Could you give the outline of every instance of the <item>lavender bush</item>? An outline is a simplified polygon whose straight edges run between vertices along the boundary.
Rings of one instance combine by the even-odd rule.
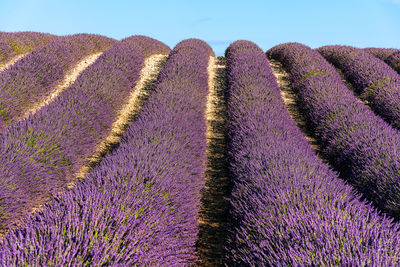
[[[0,32],[0,65],[6,63],[14,57],[22,54],[27,53],[44,46],[50,42],[55,40],[60,37],[54,36],[56,35],[34,32]]]
[[[230,198],[232,222],[226,248],[228,261],[227,266],[380,266],[396,265],[400,263],[400,228],[390,220],[381,216],[369,205],[362,201],[349,185],[345,184],[330,168],[317,157],[304,135],[290,117],[281,98],[280,91],[264,53],[257,45],[248,41],[237,41],[229,46],[226,51],[227,65],[227,90],[226,94],[227,112],[227,145],[229,168],[233,181],[232,194]]]
[[[400,125],[400,75],[394,71],[391,67],[381,60],[360,49],[347,46],[325,46],[316,50],[329,61],[341,70],[346,78],[354,87],[361,99],[368,101],[368,105],[379,115],[390,124],[399,129]]]
[[[23,116],[30,108],[34,104],[42,102],[49,95],[56,84],[65,76],[66,72],[76,65],[83,58],[91,54],[103,51],[110,48],[117,41],[100,35],[78,34],[60,38],[39,49],[34,51],[0,74],[0,129],[5,127]]]
[[[298,104],[304,115],[309,126],[319,141],[324,154],[328,157],[330,162],[340,173],[344,177],[378,208],[386,212],[398,220],[400,213],[400,187],[399,183],[400,173],[400,153],[397,149],[400,145],[399,131],[394,129],[379,117],[374,114],[367,106],[357,100],[353,93],[347,88],[336,71],[317,51],[313,51],[309,47],[296,43],[287,43],[273,47],[268,52],[269,56],[281,62],[290,74],[293,86],[298,96]]]
[[[386,59],[394,53],[400,51],[399,49],[389,48],[376,48],[370,47],[372,48],[364,48],[363,50],[375,56],[384,61],[386,61]]]
[[[189,39],[179,43],[170,54],[156,81],[154,91],[134,122],[130,125],[117,148],[110,154],[81,181],[71,190],[56,198],[23,229],[8,233],[0,247],[0,264],[67,265],[173,266],[193,264],[196,259],[194,248],[198,231],[198,213],[200,205],[200,190],[204,185],[206,135],[205,111],[208,88],[207,64],[212,52],[208,45],[199,40]]]
[[[62,92],[54,101],[26,119],[15,123],[3,131],[0,137],[0,195],[0,229],[15,228],[17,223],[28,215],[34,207],[46,202],[51,194],[55,194],[73,180],[75,175],[86,161],[95,151],[97,146],[110,132],[112,124],[117,118],[119,111],[128,100],[128,96],[139,79],[141,69],[144,65],[145,56],[140,47],[136,47],[134,43],[119,43],[99,57],[97,61],[83,72],[74,84]],[[165,51],[165,45],[153,39],[148,39],[149,44],[159,43],[160,51]]]
[[[168,46],[160,42],[154,42],[156,41],[152,38],[146,36],[140,35],[136,35],[134,36],[128,37],[121,40],[122,43],[130,44],[134,44],[137,49],[141,49],[141,51],[145,56],[146,57],[150,56],[154,54],[169,54],[171,50]]]
[[[399,52],[394,53],[388,57],[385,61],[388,65],[389,65],[400,74],[400,50],[397,51]]]

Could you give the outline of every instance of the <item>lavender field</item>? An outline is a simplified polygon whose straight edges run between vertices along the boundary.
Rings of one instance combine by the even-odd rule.
[[[210,45],[201,39],[185,39],[172,48],[151,37],[136,35],[117,40],[96,34],[80,34],[60,36],[35,32],[0,32],[0,266],[363,266],[400,266],[400,50],[389,48],[362,48],[334,45],[324,46],[314,49],[300,43],[282,43],[264,51],[254,42],[243,40],[232,42],[222,56],[216,57]]]

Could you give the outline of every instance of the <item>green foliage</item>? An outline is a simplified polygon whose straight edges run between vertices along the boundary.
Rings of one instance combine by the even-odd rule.
[[[389,85],[391,81],[391,78],[388,76],[381,79],[377,79],[376,81],[371,83],[365,90],[364,94],[367,98],[372,96],[375,94],[375,90],[378,88],[383,88]]]
[[[9,40],[9,43],[12,45],[14,52],[19,53],[20,51],[20,49],[16,43],[11,40]]]
[[[7,112],[5,107],[1,102],[0,105],[0,114],[1,118],[6,125],[7,126],[10,122],[10,116],[8,112]]]
[[[320,69],[315,69],[317,70],[312,70],[309,72],[307,72],[301,80],[302,81],[304,81],[309,78],[312,77],[316,76],[321,74],[324,75],[328,74],[326,70]]]

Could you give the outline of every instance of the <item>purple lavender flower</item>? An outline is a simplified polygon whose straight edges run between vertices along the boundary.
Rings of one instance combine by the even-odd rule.
[[[296,43],[287,43],[276,46],[268,51],[268,55],[272,58],[280,61],[291,75],[292,84],[297,94],[299,106],[305,116],[308,125],[321,145],[322,151],[328,158],[332,166],[367,199],[373,202],[376,207],[398,220],[400,215],[400,153],[397,149],[400,145],[400,132],[393,128],[379,117],[365,105],[356,99],[353,93],[346,86],[333,66],[328,63],[317,51],[313,51],[309,47]]]
[[[376,48],[373,47],[369,48],[364,48],[363,50],[375,56],[384,61],[386,61],[386,59],[394,53],[400,51],[399,49],[389,48]]]
[[[4,71],[0,73],[0,129],[5,127],[19,119],[30,109],[32,105],[37,104],[43,101],[50,95],[51,91],[60,80],[64,77],[67,72],[86,56],[109,49],[116,41],[107,37],[96,35],[80,34],[59,38],[45,46],[32,52]]]
[[[0,194],[0,230],[17,227],[19,222],[29,215],[33,207],[46,202],[51,195],[55,195],[75,179],[75,176],[88,158],[94,154],[98,145],[109,133],[113,123],[117,118],[120,109],[127,100],[130,93],[139,79],[141,70],[144,65],[145,56],[141,46],[136,46],[134,42],[119,42],[100,56],[96,62],[82,72],[74,84],[66,89],[52,102],[24,120],[15,123],[4,129],[0,136]],[[148,39],[150,43],[159,43],[160,51],[165,51],[165,45],[153,39]]]
[[[5,63],[10,60],[15,56],[34,51],[34,50],[44,46],[60,37],[50,34],[41,33],[35,32],[0,32],[0,64]]]
[[[0,248],[0,264],[11,264],[66,265],[116,265],[129,266],[136,265],[177,266],[193,264],[196,259],[195,247],[198,231],[198,216],[201,196],[200,191],[204,186],[204,176],[206,137],[205,110],[208,91],[208,80],[207,68],[209,57],[214,54],[206,43],[195,39],[187,39],[178,44],[170,54],[158,77],[152,94],[134,122],[130,125],[117,148],[111,153],[81,181],[72,189],[57,197],[23,229],[11,232],[5,236]]]
[[[400,129],[400,75],[384,62],[361,49],[347,46],[325,46],[316,50],[323,56],[334,65],[338,67],[343,73],[346,78],[353,86],[360,98],[366,101],[373,110],[385,120],[396,128]]]
[[[317,157],[304,135],[290,117],[281,98],[280,91],[264,53],[256,44],[246,41],[237,41],[229,46],[226,52],[228,89],[226,94],[227,112],[227,129],[229,168],[233,181],[233,187],[230,199],[232,220],[227,247],[227,266],[361,266],[365,265],[378,266],[398,265],[400,254],[400,227],[389,219],[379,215],[370,205],[360,200],[360,196],[333,171]],[[327,62],[315,52],[308,48],[299,44],[283,44],[268,51],[269,55],[283,62],[298,83],[298,93],[302,95],[313,87],[301,87],[302,80],[334,70],[321,64]],[[330,93],[327,83],[325,89],[318,98],[323,102],[323,96]],[[310,101],[315,107],[323,103]]]

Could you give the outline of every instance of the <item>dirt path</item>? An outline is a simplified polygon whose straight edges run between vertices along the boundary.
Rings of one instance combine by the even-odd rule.
[[[281,95],[287,109],[292,119],[296,122],[298,126],[305,135],[307,140],[309,141],[312,147],[316,152],[319,157],[325,162],[327,162],[326,158],[321,154],[321,148],[316,140],[313,136],[312,132],[306,127],[306,122],[305,118],[301,113],[296,103],[296,95],[293,90],[290,84],[290,80],[289,75],[284,69],[281,63],[275,60],[269,59],[269,62],[272,69],[274,75],[281,90]]]
[[[88,164],[82,167],[78,174],[75,176],[79,179],[83,178],[86,173],[93,167],[99,163],[106,153],[112,150],[118,143],[120,139],[132,120],[136,117],[142,107],[148,98],[153,85],[157,78],[159,72],[167,57],[167,55],[161,54],[157,54],[146,58],[145,65],[140,74],[140,80],[132,91],[129,98],[128,102],[121,110],[117,120],[113,124],[110,133],[105,140],[104,140],[99,144],[95,153],[92,157],[88,159]],[[72,188],[74,183],[70,183],[67,187]]]
[[[17,62],[18,60],[22,58],[26,55],[30,53],[24,53],[26,54],[22,54],[14,57],[10,60],[7,62],[3,64],[0,64],[0,72],[6,69]]]
[[[131,121],[135,118],[146,101],[154,83],[162,66],[165,62],[167,55],[153,55],[145,60],[145,67],[141,70],[140,79],[132,92],[128,102],[122,109],[118,118],[114,123],[110,134],[98,147],[96,152],[92,157],[88,159],[89,163],[81,168],[80,172],[76,176],[76,178],[83,178],[86,173],[90,170],[90,168],[99,163],[105,154],[111,150],[118,142]],[[38,212],[43,211],[43,204],[41,204],[31,210],[31,216]],[[62,84],[66,84],[75,80],[71,78],[66,78]],[[67,185],[70,190],[73,187],[76,181],[75,181]],[[8,230],[0,234],[0,240],[8,231]],[[92,63],[96,60],[94,59]]]
[[[88,67],[94,63],[103,52],[101,52],[94,54],[90,55],[81,60],[72,70],[68,71],[66,75],[62,81],[57,85],[51,94],[45,100],[40,103],[35,104],[23,115],[22,119],[26,118],[31,114],[35,113],[43,107],[47,105],[53,101],[60,93],[73,84],[80,74]]]
[[[206,171],[205,175],[206,183],[202,198],[199,223],[200,223],[200,231],[197,245],[200,255],[199,266],[215,266],[222,265],[223,247],[226,237],[226,226],[228,218],[228,202],[223,198],[228,196],[230,191],[230,186],[228,174],[227,164],[225,156],[226,144],[225,136],[226,108],[224,98],[224,91],[226,87],[226,83],[225,79],[226,67],[225,59],[221,57],[217,59],[210,57],[208,69],[209,77],[209,91],[206,114],[207,127],[206,138],[207,136],[206,165]]]
[[[35,114],[39,109],[48,104],[56,98],[62,91],[75,82],[75,81],[82,72],[83,71],[97,60],[97,58],[103,53],[101,52],[99,53],[93,54],[86,57],[82,60],[71,70],[67,72],[67,74],[61,82],[57,85],[55,89],[49,97],[44,101],[35,105],[27,112],[24,115],[21,119],[26,118],[30,113]],[[32,216],[37,212],[43,211],[43,205],[39,205],[38,207],[33,208],[31,214]],[[26,54],[20,55],[18,59],[13,58],[16,60],[14,62],[20,58],[21,58]],[[0,234],[0,240],[2,237],[3,234]]]

